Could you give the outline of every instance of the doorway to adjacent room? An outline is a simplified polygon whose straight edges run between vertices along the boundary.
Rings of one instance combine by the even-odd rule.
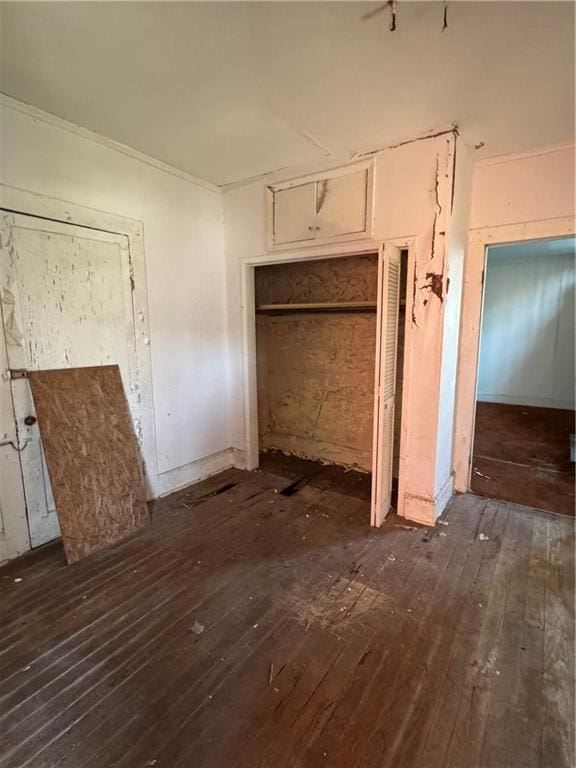
[[[568,515],[574,515],[574,396],[575,388],[574,361],[575,339],[574,316],[575,267],[575,237],[564,237],[493,246],[487,250],[476,402],[476,416],[472,465],[471,489],[478,494]]]

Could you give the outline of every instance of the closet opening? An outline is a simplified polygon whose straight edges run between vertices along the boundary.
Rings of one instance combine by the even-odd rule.
[[[297,494],[307,482],[329,483],[330,476],[347,472],[350,487],[369,502],[374,465],[374,431],[378,416],[378,400],[375,395],[382,366],[393,366],[394,407],[388,435],[388,468],[395,506],[398,485],[401,425],[407,250],[397,262],[399,270],[395,284],[384,279],[386,259],[379,268],[379,253],[286,262],[254,267],[254,280],[259,457],[261,465],[279,464],[293,470],[294,480],[285,495]],[[393,349],[383,344],[383,326],[378,330],[378,323],[388,323],[388,340],[393,326]],[[383,306],[378,310],[379,290]]]

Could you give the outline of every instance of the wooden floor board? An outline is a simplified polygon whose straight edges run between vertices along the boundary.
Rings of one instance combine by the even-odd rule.
[[[446,662],[441,679],[437,683],[436,696],[427,721],[423,727],[417,759],[418,763],[429,766],[444,766],[448,764],[451,750],[460,735],[467,739],[466,731],[462,726],[462,714],[469,710],[468,699],[474,701],[475,681],[479,664],[479,639],[484,636],[483,629],[488,616],[486,609],[492,585],[492,580],[499,553],[502,536],[508,517],[502,510],[498,513],[498,504],[477,498],[465,498],[469,514],[477,514],[483,529],[476,532],[489,536],[489,540],[478,540],[475,557],[480,557],[478,566],[465,593],[460,615],[455,621],[451,632],[452,646],[444,652]]]
[[[575,433],[575,411],[571,410],[486,402],[477,402],[471,485],[474,492],[487,497],[501,499],[573,517],[576,511],[575,500],[574,465],[570,459],[570,435]]]
[[[435,529],[429,530],[391,515],[378,531],[369,527],[370,484],[368,476],[269,453],[256,473],[232,470],[154,502],[152,527],[134,538],[67,568],[57,543],[0,568],[0,673],[0,768],[138,768],[152,764],[162,768],[434,768],[569,768],[574,762],[574,577],[574,522],[570,519],[475,496],[457,496]],[[296,482],[295,492],[284,496],[281,491]]]

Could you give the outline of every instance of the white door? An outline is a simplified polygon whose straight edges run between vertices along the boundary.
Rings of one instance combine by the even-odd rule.
[[[0,446],[0,462],[4,462],[4,476],[15,470],[14,453],[20,456],[19,469],[23,486],[31,547],[37,546],[59,536],[59,527],[28,381],[20,371],[65,368],[117,363],[120,367],[125,390],[135,425],[139,420],[139,406],[130,262],[127,236],[45,220],[26,215],[4,214],[0,223],[0,293],[6,357],[9,374],[3,377],[10,388],[14,425],[12,445]],[[3,516],[15,521],[23,513],[7,496]],[[9,486],[15,487],[17,480],[11,476]],[[12,468],[6,469],[9,456]]]
[[[373,468],[371,525],[380,526],[391,508],[392,469],[394,438],[394,414],[396,387],[396,369],[401,259],[400,249],[386,243],[380,254],[379,267],[379,295],[377,319],[377,344],[375,390]]]

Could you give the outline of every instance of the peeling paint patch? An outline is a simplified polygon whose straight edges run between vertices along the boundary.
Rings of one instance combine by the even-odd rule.
[[[316,214],[320,213],[325,202],[328,192],[328,187],[329,181],[326,179],[316,183]]]
[[[453,214],[454,205],[454,201],[456,181],[456,155],[458,142],[454,140],[453,147],[453,160],[452,167],[451,190],[451,199],[450,210]]]
[[[434,259],[436,252],[436,243],[437,231],[436,231],[438,219],[442,214],[443,210],[439,197],[439,155],[437,152],[436,158],[436,162],[434,184],[435,205],[436,209],[434,216],[432,236],[431,259]]]
[[[366,13],[361,17],[363,21],[369,20],[376,15],[384,11],[389,9],[391,13],[389,28],[390,31],[396,31],[396,0],[387,0],[387,2],[379,6],[375,9]]]
[[[5,288],[2,291],[2,302],[4,314],[4,322],[6,339],[6,343],[11,346],[23,347],[23,334],[17,324],[15,306],[15,296],[9,289]]]
[[[397,13],[397,5],[396,0],[388,0],[388,6],[391,12],[391,16],[389,28],[390,31],[396,31],[397,25],[396,19]]]
[[[430,289],[433,294],[436,295],[440,302],[443,302],[444,298],[443,293],[443,273],[426,272],[426,280],[430,281],[424,285],[422,289]]]
[[[412,308],[412,314],[411,312],[412,319],[412,323],[418,328],[418,324],[416,320],[416,315],[415,311],[416,303],[417,281],[416,267],[416,263],[414,264],[413,285]]]

